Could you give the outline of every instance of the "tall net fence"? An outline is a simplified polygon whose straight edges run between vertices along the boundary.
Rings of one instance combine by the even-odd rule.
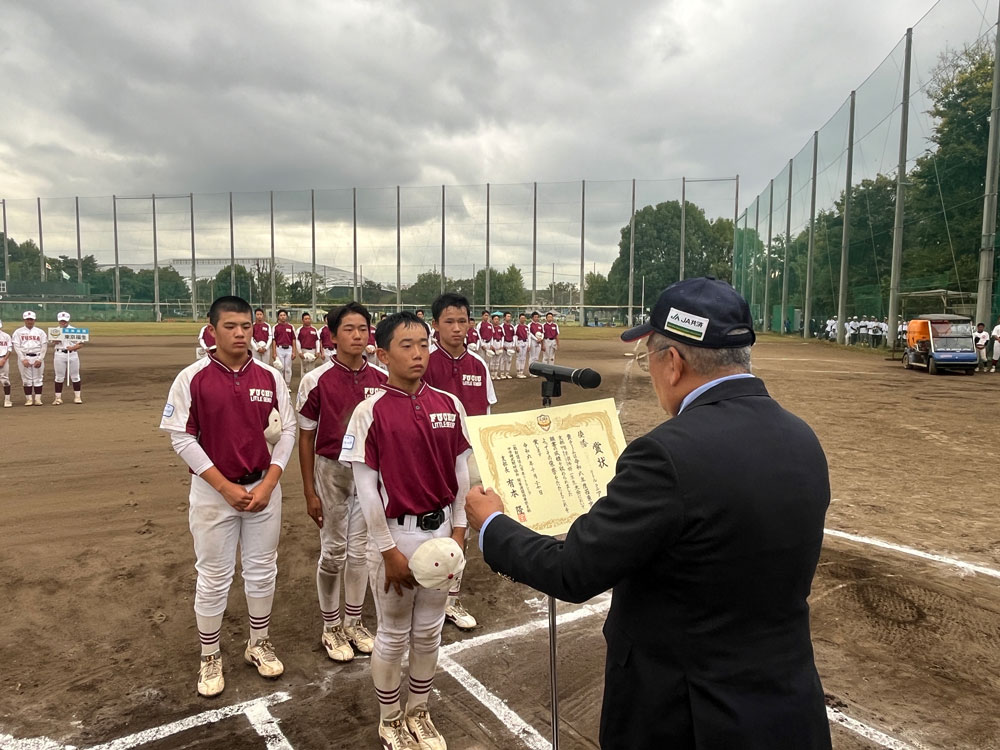
[[[761,329],[827,336],[830,329],[842,342],[850,321],[878,321],[898,330],[898,321],[923,313],[946,312],[996,319],[999,297],[992,285],[998,276],[994,263],[996,202],[989,200],[988,158],[998,11],[997,0],[941,0],[910,29],[878,66],[760,192],[745,202],[737,219],[733,282],[750,299],[756,323]],[[894,241],[900,266],[893,277]],[[983,231],[992,224],[994,235]]]

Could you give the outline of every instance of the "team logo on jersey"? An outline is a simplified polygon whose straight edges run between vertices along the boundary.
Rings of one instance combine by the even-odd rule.
[[[457,414],[451,413],[431,413],[429,416],[432,429],[445,428],[454,428],[456,424]]]
[[[272,403],[274,399],[274,391],[272,390],[257,388],[250,388],[249,390],[250,402]]]
[[[482,387],[482,375],[467,374],[463,374],[462,383],[463,387]]]
[[[378,387],[364,387],[364,396],[366,399],[378,393],[382,389]]]

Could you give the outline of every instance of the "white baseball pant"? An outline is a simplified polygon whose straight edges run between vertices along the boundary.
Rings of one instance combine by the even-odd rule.
[[[18,357],[18,366],[23,386],[26,388],[42,388],[44,377],[44,360],[39,354],[33,355],[25,355],[23,357]],[[23,361],[25,359],[30,362],[31,366],[25,366]],[[37,367],[33,366],[37,362],[42,363]],[[15,352],[11,356],[17,356]]]
[[[502,374],[509,377],[511,368],[514,362],[515,348],[515,342],[504,342],[503,349],[503,360],[500,365]]]
[[[555,360],[556,344],[556,339],[545,339],[542,343],[542,352],[543,362],[547,364],[553,364]]]
[[[277,358],[281,361],[283,376],[287,386],[289,385],[292,377],[292,361],[293,347],[284,347],[278,346],[276,349]]]
[[[311,362],[308,362],[304,359],[302,359],[300,354],[300,378],[311,371],[317,366],[323,363],[323,359],[320,359],[320,355],[316,355],[316,359]]]
[[[528,365],[539,360],[541,356],[541,343],[535,339],[531,339],[529,342],[529,350]]]
[[[53,356],[54,379],[56,383],[64,383],[68,376],[71,381],[75,383],[80,382],[80,368],[79,355],[77,351],[66,352],[57,350]]]
[[[5,389],[9,389],[10,385],[9,370],[10,372],[10,358],[8,358],[0,368],[0,383]],[[12,353],[10,356],[17,356]]]
[[[522,375],[526,374],[526,365],[529,345],[527,341],[518,340],[516,343],[516,369],[518,374]]]
[[[258,512],[237,511],[200,476],[192,476],[189,498],[189,526],[194,542],[197,576],[194,608],[197,615],[208,617],[220,616],[225,610],[230,586],[234,577],[237,545],[240,549],[245,593],[248,598],[259,599],[273,596],[277,570],[277,547],[280,535],[282,497],[280,483],[275,488],[266,507]],[[257,483],[246,486],[250,491]]]
[[[344,588],[344,616],[353,622],[360,618],[368,582],[367,547],[367,526],[356,494],[352,469],[318,454],[315,458],[315,487],[321,501],[324,525],[319,529],[321,550],[317,568],[317,589],[321,612],[325,628],[341,624],[340,583],[343,572]]]
[[[263,351],[258,351],[255,345],[252,349],[253,357],[259,361],[266,364],[271,364],[271,359],[269,355],[270,347],[265,347]],[[262,343],[264,342],[254,342],[254,344]]]

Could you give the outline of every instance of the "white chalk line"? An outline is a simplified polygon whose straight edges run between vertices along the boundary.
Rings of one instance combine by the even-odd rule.
[[[917,748],[890,736],[864,723],[845,715],[837,709],[828,706],[826,710],[829,721],[843,727],[888,750],[917,750]]]
[[[966,562],[957,559],[930,553],[910,547],[872,538],[857,535],[833,529],[824,529],[824,533],[829,536],[900,553],[956,568],[970,574],[980,574],[1000,579],[1000,570]]]

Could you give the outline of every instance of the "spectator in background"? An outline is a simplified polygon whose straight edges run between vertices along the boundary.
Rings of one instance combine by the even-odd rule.
[[[981,322],[977,324],[976,330],[973,334],[974,343],[977,356],[977,364],[976,369],[986,372],[987,366],[987,354],[986,349],[991,335],[985,331],[985,324]]]

